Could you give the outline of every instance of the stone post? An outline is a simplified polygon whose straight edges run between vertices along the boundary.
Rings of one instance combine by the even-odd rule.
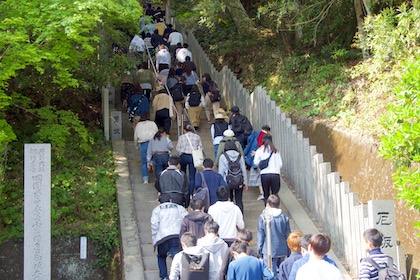
[[[50,199],[51,195],[51,144],[25,144],[24,149],[24,280],[47,280],[51,279],[51,203]]]

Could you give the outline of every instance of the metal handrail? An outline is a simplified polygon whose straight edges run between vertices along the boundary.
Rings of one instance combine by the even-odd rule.
[[[152,65],[152,68],[154,72],[155,77],[155,81],[158,81],[158,73],[154,62],[150,53],[150,52],[149,48],[146,48],[150,64]],[[178,112],[175,105],[174,106],[175,102],[172,100],[172,111],[173,109],[176,116],[176,121],[178,124],[178,118],[180,118],[181,117]],[[167,92],[171,97],[172,99],[172,96],[170,93],[169,89],[166,84],[163,84],[163,85]],[[180,134],[180,129],[178,125],[177,126],[177,135],[179,138]]]

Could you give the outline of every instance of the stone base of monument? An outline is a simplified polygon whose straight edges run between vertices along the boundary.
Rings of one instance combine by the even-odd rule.
[[[106,269],[99,268],[96,264],[98,257],[96,256],[97,250],[96,246],[88,240],[87,247],[87,259],[80,259],[80,237],[61,237],[59,238],[53,238],[51,247],[52,251],[51,256],[51,279],[58,280],[70,279],[74,280],[97,279],[121,279],[120,262],[119,253],[115,254],[114,261],[110,267]],[[23,240],[18,241],[7,241],[0,245],[0,279],[23,279],[23,262],[24,258],[23,251]]]

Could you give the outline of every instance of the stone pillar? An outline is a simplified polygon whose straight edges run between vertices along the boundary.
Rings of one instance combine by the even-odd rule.
[[[112,137],[111,138],[113,141],[122,139],[122,112],[120,111],[112,111],[111,114],[111,132]]]
[[[108,85],[109,101],[109,108],[114,109],[116,108],[116,104],[115,95],[116,97],[115,87],[109,86]]]
[[[51,144],[25,144],[24,149],[24,280],[47,280],[51,279],[51,180]]]
[[[102,105],[103,117],[104,129],[104,133],[105,139],[108,141],[110,139],[110,135],[109,130],[110,130],[109,123],[109,93],[107,88],[103,87],[102,90]]]
[[[382,252],[392,257],[394,262],[398,263],[397,253],[396,230],[395,215],[395,211],[394,202],[391,200],[369,200],[368,203],[368,227],[378,229],[384,236],[384,240],[381,248]]]

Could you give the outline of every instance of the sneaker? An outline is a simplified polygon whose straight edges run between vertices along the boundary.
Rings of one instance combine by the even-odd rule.
[[[143,182],[144,184],[148,184],[149,183],[148,180],[144,180]]]
[[[257,197],[257,200],[264,200],[264,194],[260,193],[262,194],[258,194],[260,195]]]

